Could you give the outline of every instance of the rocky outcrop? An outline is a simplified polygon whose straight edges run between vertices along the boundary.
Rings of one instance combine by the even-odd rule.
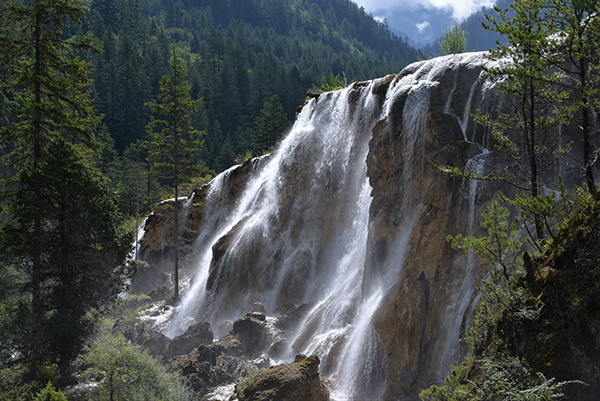
[[[138,258],[158,267],[166,273],[171,273],[173,246],[172,242],[173,234],[173,216],[174,200],[172,199],[159,203],[144,223],[144,233],[139,244],[139,251]],[[183,242],[183,256],[182,267],[194,266],[196,255],[190,245],[196,240],[202,224],[206,223],[205,208],[210,186],[205,185],[195,189],[186,197],[182,197],[180,204],[182,220],[185,222],[181,231]],[[219,204],[222,210],[229,211],[233,208],[236,198],[254,172],[267,160],[268,156],[258,159],[250,159],[240,166],[236,166],[228,171],[223,178],[223,186],[228,189],[220,194]],[[210,210],[211,216],[214,211]],[[219,220],[213,223],[218,224]]]
[[[175,356],[187,354],[202,344],[212,344],[214,336],[209,323],[205,322],[201,322],[193,325],[188,328],[185,333],[175,337],[170,342],[167,351],[167,357],[171,358]]]
[[[320,379],[318,369],[320,361],[316,356],[307,357],[298,355],[293,363],[261,370],[236,385],[235,394],[239,401],[326,401],[330,399],[329,392]]]
[[[193,389],[197,393],[201,396],[205,395],[209,390],[218,386],[234,383],[240,379],[248,366],[247,360],[234,355],[238,354],[236,345],[220,343],[211,345],[202,345],[192,351],[188,354],[176,357],[171,360],[171,370],[177,372],[182,375],[184,379]]]

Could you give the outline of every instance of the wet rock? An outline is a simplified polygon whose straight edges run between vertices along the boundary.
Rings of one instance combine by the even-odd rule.
[[[226,336],[233,328],[233,323],[231,320],[225,319],[227,320],[223,320],[219,326],[218,330],[218,334],[219,338]]]
[[[168,287],[170,284],[170,276],[163,272],[153,265],[142,261],[138,261],[137,273],[131,284],[131,292],[134,294],[141,294],[139,293],[149,294],[160,287]]]
[[[266,310],[263,304],[259,302],[255,302],[252,307],[249,313],[257,313],[261,314],[266,315]]]
[[[159,286],[148,294],[152,301],[155,302],[163,301],[167,299],[171,296],[171,291],[166,286],[160,285],[162,286]]]
[[[249,378],[237,384],[235,388],[235,394],[239,401],[286,401],[294,400],[327,401],[330,399],[329,392],[321,380],[318,372],[319,360],[315,355],[307,358],[299,360],[293,363],[261,370]]]
[[[233,325],[232,335],[239,340],[241,347],[242,353],[250,358],[260,355],[267,348],[268,331],[266,324],[262,321],[250,316],[247,316],[242,319],[237,320]]]
[[[162,333],[155,333],[152,337],[144,341],[141,345],[153,356],[158,356],[166,358],[168,350],[169,344],[172,341]]]
[[[184,356],[178,356],[172,359],[171,364],[171,370],[180,373],[193,390],[201,396],[207,393],[210,388],[233,383],[240,379],[242,372],[245,370],[246,364],[242,359],[223,354],[216,356],[217,349],[212,346],[203,345]]]
[[[296,329],[298,325],[308,314],[312,308],[312,304],[303,304],[296,308],[292,309],[293,304],[285,304],[284,307],[276,309],[276,314],[279,310],[280,315],[278,319],[275,324],[277,328],[288,331],[292,331]]]
[[[189,353],[202,344],[210,344],[213,342],[214,336],[209,323],[205,322],[200,322],[189,327],[186,332],[174,338],[170,343],[168,347],[167,358],[171,358],[178,355],[183,355]]]
[[[267,352],[268,356],[274,359],[282,359],[287,351],[288,351],[290,347],[290,342],[285,338],[277,340],[271,344]]]

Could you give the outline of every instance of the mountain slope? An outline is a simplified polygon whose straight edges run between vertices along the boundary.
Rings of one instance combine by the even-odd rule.
[[[256,0],[216,1],[210,0],[175,2],[171,0],[108,0],[92,2],[86,28],[93,31],[104,43],[104,53],[91,57],[97,108],[105,117],[104,121],[120,153],[132,143],[145,137],[145,126],[149,120],[149,111],[144,104],[158,95],[160,78],[167,73],[170,44],[174,42],[191,69],[189,80],[192,86],[192,98],[204,100],[201,109],[191,117],[195,127],[206,132],[203,159],[212,170],[218,172],[232,165],[236,156],[251,151],[256,154],[265,150],[251,147],[256,132],[255,121],[267,99],[277,96],[290,123],[295,117],[295,109],[304,102],[306,90],[313,86],[320,86],[322,78],[331,74],[353,80],[363,80],[396,72],[419,57],[418,51],[391,33],[384,24],[380,24],[349,0],[286,0],[282,1]]]

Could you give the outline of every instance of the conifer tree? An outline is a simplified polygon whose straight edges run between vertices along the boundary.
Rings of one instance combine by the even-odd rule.
[[[512,104],[512,113],[500,113],[496,116],[482,115],[477,116],[477,121],[490,128],[499,148],[511,157],[512,163],[506,169],[508,176],[502,178],[513,185],[529,192],[533,204],[522,203],[518,206],[534,221],[537,239],[544,238],[544,212],[533,207],[541,193],[542,182],[540,177],[543,169],[554,167],[554,157],[561,152],[556,141],[550,134],[551,129],[566,122],[567,110],[565,103],[568,94],[565,90],[561,90],[565,75],[561,71],[550,72],[551,62],[548,58],[539,56],[548,50],[551,35],[556,29],[544,16],[545,0],[516,0],[511,6],[514,16],[510,17],[507,9],[495,8],[500,18],[486,16],[490,24],[484,24],[484,28],[498,32],[507,38],[508,45],[499,44],[498,48],[490,51],[489,58],[495,62],[484,68],[496,83],[496,87]],[[510,138],[512,132],[518,133],[521,140],[517,142]]]
[[[462,30],[460,26],[457,23],[453,21],[451,27],[447,27],[442,34],[440,40],[440,48],[442,55],[457,54],[466,52],[467,50],[468,35],[466,31]]]
[[[600,22],[598,18],[600,14],[600,3],[596,0],[549,0],[548,19],[556,25],[560,33],[556,35],[550,43],[548,53],[563,56],[551,58],[554,66],[569,74],[573,78],[565,85],[573,91],[577,100],[575,108],[580,114],[580,129],[583,148],[583,159],[582,163],[585,174],[585,182],[591,194],[596,192],[593,170],[593,166],[595,159],[592,145],[593,109],[593,104],[600,94],[600,77],[597,72],[600,65]]]
[[[176,45],[173,43],[170,64],[171,74],[163,76],[161,83],[161,93],[157,96],[157,100],[147,103],[153,113],[165,119],[153,117],[147,127],[148,133],[149,161],[153,163],[152,167],[153,171],[161,173],[172,182],[175,194],[174,227],[173,233],[174,237],[174,290],[173,297],[176,302],[179,298],[179,210],[180,206],[179,195],[179,187],[181,183],[190,182],[189,173],[200,172],[203,166],[198,157],[202,147],[203,142],[200,138],[204,133],[193,128],[190,122],[188,113],[195,112],[202,99],[192,100],[190,96],[190,86],[186,79],[189,70],[182,59],[177,53]]]
[[[264,104],[259,116],[256,119],[256,131],[252,139],[252,145],[255,150],[259,152],[268,150],[273,147],[284,131],[289,126],[289,122],[284,112],[281,104],[277,95],[273,95],[269,99],[265,99]]]
[[[0,129],[3,148],[8,154],[5,160],[17,173],[5,184],[2,194],[4,220],[0,232],[0,241],[6,265],[18,272],[20,286],[9,302],[12,306],[14,331],[4,334],[12,339],[5,343],[18,350],[34,365],[47,361],[65,367],[77,353],[85,336],[90,333],[91,327],[87,317],[91,310],[100,309],[115,296],[115,288],[121,288],[125,278],[114,270],[124,262],[130,242],[125,234],[117,234],[117,221],[110,194],[85,160],[84,152],[95,147],[94,132],[98,119],[91,106],[87,63],[79,57],[79,52],[97,49],[97,43],[90,34],[66,39],[65,30],[70,24],[81,25],[84,11],[76,0],[37,0],[32,2],[6,2],[1,5],[0,34],[0,59],[6,79],[0,82],[0,90],[18,104],[19,112]],[[102,294],[92,294],[99,289]]]

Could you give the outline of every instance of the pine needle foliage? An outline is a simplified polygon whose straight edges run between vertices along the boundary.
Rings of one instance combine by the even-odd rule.
[[[451,26],[447,27],[442,34],[440,38],[440,50],[442,55],[458,54],[463,53],[467,51],[468,33],[461,28],[457,23],[453,21]]]
[[[147,141],[149,152],[148,160],[152,163],[152,171],[160,174],[172,183],[175,194],[174,227],[175,260],[174,267],[174,298],[177,302],[179,295],[179,281],[178,277],[179,263],[179,211],[180,207],[179,192],[180,183],[191,182],[191,174],[203,172],[204,167],[199,158],[203,142],[201,138],[204,132],[194,129],[190,121],[189,114],[196,111],[202,100],[192,100],[190,94],[190,86],[186,79],[189,69],[185,64],[183,59],[178,55],[176,45],[173,43],[171,50],[170,68],[171,72],[162,78],[160,87],[161,93],[157,96],[157,100],[147,103],[152,112],[159,117],[153,116],[147,127],[148,137]]]

